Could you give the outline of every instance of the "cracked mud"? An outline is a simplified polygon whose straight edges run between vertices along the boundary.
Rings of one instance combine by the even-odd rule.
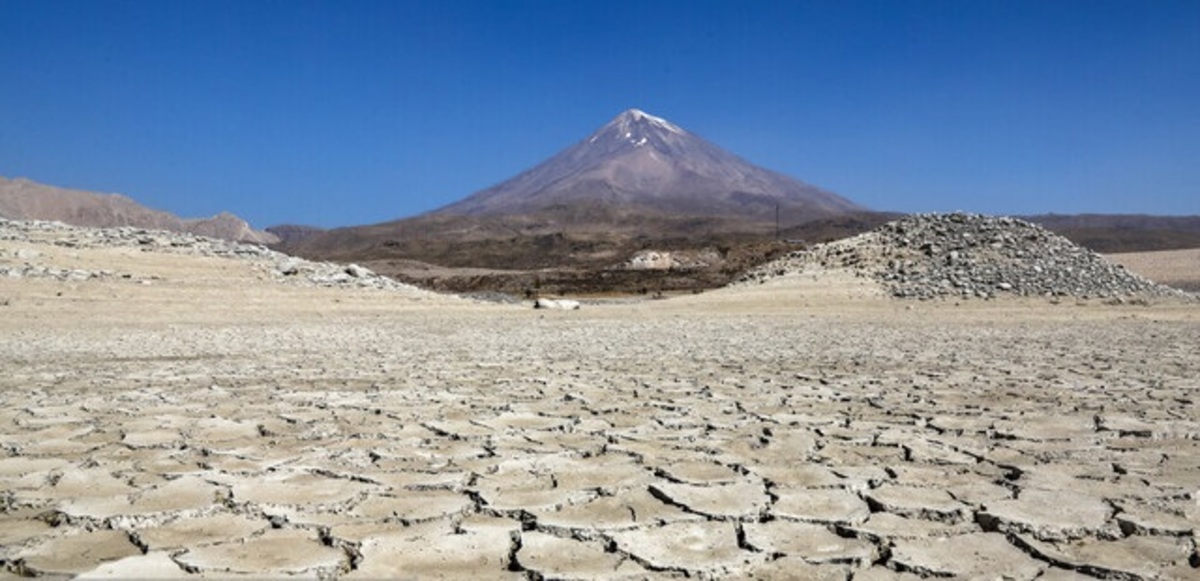
[[[135,302],[156,292],[132,283],[25,283],[0,287],[13,300],[0,327],[0,562],[8,574],[44,576],[416,578],[728,578],[894,579],[932,577],[1035,579],[1194,579],[1200,575],[1196,528],[1200,518],[1200,409],[1197,405],[1200,323],[1194,306],[1121,307],[1032,303],[907,308],[881,298],[815,305],[781,295],[723,294],[546,313],[456,300],[412,302],[383,292],[318,289],[183,291],[181,302]]]

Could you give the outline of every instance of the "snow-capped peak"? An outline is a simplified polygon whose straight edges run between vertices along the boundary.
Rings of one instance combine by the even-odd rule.
[[[683,130],[677,126],[662,118],[646,113],[640,109],[632,108],[624,113],[621,117],[634,121],[646,120],[652,124],[673,133],[682,134]]]

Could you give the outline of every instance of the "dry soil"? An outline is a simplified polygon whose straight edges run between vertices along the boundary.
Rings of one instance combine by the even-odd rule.
[[[237,260],[25,245],[23,255],[64,268],[108,268],[134,276],[74,281],[0,278],[0,574],[63,576],[413,578],[714,578],[911,579],[916,577],[1195,579],[1200,508],[1200,309],[1194,304],[1114,305],[1041,300],[908,303],[885,298],[870,283],[843,273],[808,274],[670,300],[587,304],[580,311],[548,311],[394,292],[287,287]]]
[[[1192,292],[1200,292],[1200,248],[1189,249],[1132,253],[1107,254],[1107,258],[1124,266],[1130,270],[1157,282]]]

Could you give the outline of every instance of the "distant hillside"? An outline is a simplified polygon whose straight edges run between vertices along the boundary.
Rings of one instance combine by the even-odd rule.
[[[1200,294],[1200,247],[1196,248],[1160,251],[1110,254],[1105,257],[1157,282],[1183,290]]]
[[[1021,217],[1026,220],[1043,226],[1069,239],[1075,243],[1101,253],[1139,252],[1193,248],[1200,247],[1200,216],[1159,216],[1132,214],[1087,214],[1069,215],[1048,214]]]
[[[360,262],[379,272],[420,286],[457,292],[498,291],[519,294],[535,288],[548,293],[636,293],[648,290],[678,291],[721,287],[746,270],[794,249],[862,234],[905,215],[897,213],[859,211],[783,226],[777,235],[771,223],[715,218],[671,218],[647,214],[606,215],[598,228],[567,230],[561,224],[571,221],[543,211],[522,216],[468,216],[429,214],[387,224],[330,230],[318,236],[302,236],[280,246],[283,250],[330,260]],[[1153,250],[1165,248],[1200,248],[1200,236],[1193,229],[1193,218],[1112,215],[1056,216],[1031,218],[1075,243],[1100,252]],[[685,255],[712,250],[720,257],[704,266],[679,269],[631,271],[620,266],[647,249]]]
[[[326,229],[314,226],[286,224],[267,227],[265,231],[275,236],[279,239],[278,243],[282,245],[298,244],[306,240],[326,232]]]
[[[1016,217],[1042,226],[1068,239],[1074,243],[1100,253],[1141,252],[1194,248],[1200,248],[1200,216],[1164,216],[1121,214],[1087,214],[1069,215],[1047,214]],[[905,214],[886,212],[854,212],[809,222],[782,230],[782,239],[818,243],[848,237],[869,231],[887,222],[901,218]]]
[[[1069,215],[1049,214],[1017,217],[1042,226],[1067,238],[1074,243],[1100,253],[1137,252],[1194,248],[1200,248],[1200,216],[1163,216],[1116,214],[1091,214]],[[787,240],[820,243],[847,237],[869,231],[889,221],[902,218],[905,214],[884,212],[853,212],[842,215],[808,222],[782,230],[781,237]]]
[[[123,195],[98,193],[49,186],[21,178],[11,179],[0,177],[0,216],[16,220],[38,220],[57,221],[76,226],[107,228],[127,226],[184,232],[221,239],[271,245],[279,240],[275,235],[253,229],[244,220],[230,213],[222,213],[209,218],[184,219],[167,212],[148,208]]]
[[[888,212],[851,212],[843,215],[811,221],[799,225],[784,229],[780,233],[780,238],[795,243],[815,244],[828,242],[852,236],[875,229],[888,222],[902,218],[905,214]]]
[[[1182,216],[1168,216],[1137,214],[1045,214],[1020,217],[1047,227],[1060,228],[1112,228],[1142,230],[1156,229],[1200,232],[1200,215]]]

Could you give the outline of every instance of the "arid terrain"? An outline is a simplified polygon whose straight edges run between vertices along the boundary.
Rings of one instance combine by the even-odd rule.
[[[1124,253],[1108,255],[1111,260],[1154,280],[1171,286],[1196,293],[1200,293],[1200,248],[1169,250],[1150,252]]]
[[[1200,526],[1200,304],[1180,299],[1122,300],[1006,296],[990,300],[905,300],[890,298],[874,280],[832,263],[670,300],[610,300],[569,312],[473,301],[381,282],[362,270],[300,263],[262,250],[208,245],[132,231],[106,237],[49,228],[0,238],[0,576],[204,578],[676,578],[909,579],[938,577],[1029,579],[1194,579],[1200,576],[1197,530]]]
[[[102,228],[129,226],[183,232],[223,239],[262,244],[280,241],[276,236],[268,232],[255,230],[244,220],[227,212],[206,218],[182,218],[168,212],[147,207],[126,196],[63,188],[39,183],[23,178],[10,179],[0,176],[0,218],[15,220],[51,220],[79,226]]]
[[[359,263],[398,280],[447,292],[503,292],[519,296],[529,291],[578,294],[684,292],[708,290],[726,285],[746,270],[795,250],[871,231],[904,215],[884,212],[855,212],[805,222],[776,231],[771,224],[732,219],[683,219],[649,215],[616,214],[578,208],[565,217],[561,211],[502,218],[427,215],[393,223],[329,231],[299,227],[270,229],[285,241],[273,247],[285,252],[317,259]],[[1200,245],[1200,218],[1086,214],[1029,216],[1024,218],[1093,251],[1106,254],[1144,254],[1158,264],[1188,260],[1181,269],[1140,262],[1145,274],[1165,283],[1200,291],[1196,281],[1185,280],[1200,273],[1194,254]],[[667,257],[670,268],[640,260],[652,253]]]

